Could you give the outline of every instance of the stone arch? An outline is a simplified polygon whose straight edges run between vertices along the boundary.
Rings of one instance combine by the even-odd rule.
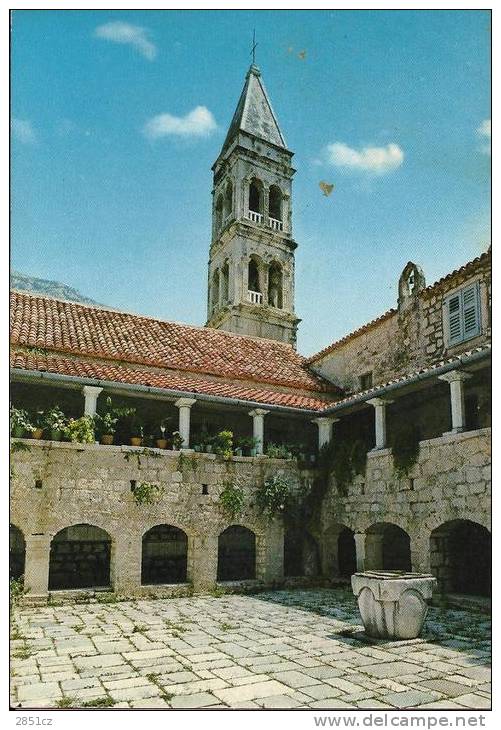
[[[230,581],[256,579],[256,534],[248,528],[241,525],[231,525],[218,535],[218,556],[217,581]]]
[[[221,193],[217,198],[215,208],[215,227],[217,233],[221,229],[223,221],[223,217],[224,201],[223,196]]]
[[[276,185],[271,185],[269,189],[269,217],[279,221],[283,221],[283,195],[281,189]]]
[[[16,580],[20,578],[24,575],[25,567],[25,561],[26,547],[24,535],[20,528],[11,523],[10,525],[9,538],[9,577]]]
[[[254,176],[250,181],[249,185],[248,210],[262,215],[263,211],[264,189],[262,181]]]
[[[320,555],[318,543],[312,535],[304,528],[289,528],[285,531],[284,538],[284,575],[288,577],[311,576],[317,576],[321,573],[320,566]]]
[[[366,534],[365,567],[369,570],[388,570],[411,571],[411,560],[410,539],[409,535],[404,529],[393,523],[384,522],[374,524],[367,529]]]
[[[233,210],[233,185],[231,180],[228,180],[225,188],[224,197],[224,222],[228,219],[231,214]]]
[[[81,523],[61,529],[52,539],[50,548],[49,567],[49,590],[110,587],[111,537],[104,529],[87,523]]]
[[[160,524],[152,527],[144,533],[142,539],[141,584],[146,585],[185,583],[187,579],[188,547],[188,536],[182,529],[168,524]]]
[[[254,292],[263,294],[263,267],[264,265],[261,259],[255,254],[251,254],[248,264],[248,290]]]
[[[430,563],[431,571],[437,579],[438,590],[442,593],[457,593],[487,596],[491,594],[491,534],[487,528],[476,522],[466,519],[454,519],[443,523],[432,531],[430,538]]]

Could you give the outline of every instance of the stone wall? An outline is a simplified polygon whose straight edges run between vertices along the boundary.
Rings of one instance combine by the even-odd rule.
[[[491,306],[491,266],[490,255],[484,255],[477,260],[441,280],[434,285],[417,291],[406,299],[399,302],[398,309],[394,309],[339,341],[332,349],[314,361],[311,366],[316,372],[349,391],[360,391],[360,376],[371,372],[374,385],[382,384],[394,378],[428,366],[444,358],[472,349],[490,340],[491,332],[490,310]],[[449,347],[444,329],[446,319],[444,311],[444,299],[459,289],[478,280],[480,289],[481,317],[481,335],[453,347]]]
[[[131,594],[152,591],[141,587],[141,548],[143,534],[156,525],[167,524],[185,531],[188,539],[187,581],[197,590],[212,588],[216,584],[218,537],[230,524],[240,524],[256,534],[256,578],[262,583],[270,584],[283,578],[283,528],[278,520],[271,522],[261,516],[254,504],[255,487],[270,474],[284,474],[297,488],[309,472],[300,472],[295,461],[274,460],[263,457],[236,457],[228,462],[219,461],[215,455],[149,450],[151,455],[144,455],[143,450],[130,447],[106,446],[24,440],[28,450],[15,450],[12,455],[11,522],[22,530],[26,543],[26,581],[33,595],[43,595],[47,589],[49,551],[52,537],[68,526],[84,523],[106,530],[111,539],[111,584],[117,592]],[[232,522],[221,513],[219,499],[224,481],[238,478],[246,494],[245,512]],[[132,480],[162,485],[164,492],[157,504],[136,504],[131,487]]]
[[[371,539],[371,533],[375,533],[374,526],[391,523],[403,529],[409,535],[413,570],[428,572],[432,566],[430,558],[432,533],[445,524],[458,520],[474,522],[490,530],[491,508],[491,469],[490,428],[475,431],[446,435],[421,442],[419,458],[407,477],[399,478],[395,473],[391,451],[384,449],[369,452],[365,476],[356,476],[344,495],[339,494],[336,485],[332,484],[323,508],[321,543],[331,554],[323,557],[325,562],[336,566],[336,537],[344,525],[350,528],[358,539],[357,559],[360,567],[383,567],[374,565],[375,557],[369,553],[375,549],[375,540]]]

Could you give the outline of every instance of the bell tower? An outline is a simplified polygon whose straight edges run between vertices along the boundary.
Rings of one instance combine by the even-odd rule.
[[[244,87],[223,146],[213,168],[212,242],[210,249],[208,279],[208,312],[206,326],[242,334],[278,340],[295,345],[298,321],[294,311],[294,251],[297,246],[292,237],[291,218],[291,190],[294,171],[291,165],[293,153],[288,150],[263,83],[260,71],[253,63],[247,73]]]

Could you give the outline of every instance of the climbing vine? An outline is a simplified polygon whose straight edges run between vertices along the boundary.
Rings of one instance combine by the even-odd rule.
[[[394,466],[396,474],[399,478],[406,477],[419,458],[420,440],[420,434],[418,428],[413,424],[406,424],[394,430],[391,440],[391,444]]]
[[[164,492],[164,488],[160,485],[147,482],[139,482],[133,488],[133,493],[134,499],[138,505],[147,504],[154,504],[159,502]]]
[[[241,485],[236,481],[225,481],[223,484],[223,489],[219,497],[220,508],[223,514],[231,520],[232,520],[239,516],[242,512],[244,507],[245,499],[244,491]]]

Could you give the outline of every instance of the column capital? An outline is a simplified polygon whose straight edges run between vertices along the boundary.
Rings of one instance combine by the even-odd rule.
[[[196,402],[196,398],[180,398],[174,402],[174,405],[179,408],[183,407],[187,407],[191,408]]]
[[[452,370],[436,377],[440,380],[450,383],[457,382],[463,382],[471,378],[473,375],[462,370]]]
[[[248,412],[248,415],[252,417],[257,417],[261,416],[263,417],[269,413],[269,411],[264,409],[257,408],[252,410]]]
[[[84,396],[93,396],[97,398],[102,391],[104,389],[101,387],[88,385],[84,385],[82,389]]]
[[[367,403],[374,406],[375,407],[380,407],[392,404],[394,401],[390,399],[383,397],[376,397],[366,401],[366,404]]]
[[[320,416],[322,417],[318,417],[311,419],[311,423],[315,423],[320,426],[320,425],[327,424],[333,424],[340,421],[341,419],[336,417],[324,416]]]

